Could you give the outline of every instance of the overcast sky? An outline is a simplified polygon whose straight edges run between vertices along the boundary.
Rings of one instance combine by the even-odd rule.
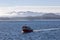
[[[0,16],[8,15],[10,14],[6,14],[13,11],[29,11],[42,12],[47,12],[60,13],[59,9],[60,11],[60,0],[0,0]]]

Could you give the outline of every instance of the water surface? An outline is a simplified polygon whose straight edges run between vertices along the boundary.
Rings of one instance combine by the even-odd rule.
[[[54,30],[45,31],[41,31],[33,32],[25,34],[21,33],[22,29],[22,27],[24,24],[28,24],[26,25],[28,26],[35,30],[45,29],[56,28],[60,28],[60,21],[0,21],[0,40],[60,40],[60,29]]]

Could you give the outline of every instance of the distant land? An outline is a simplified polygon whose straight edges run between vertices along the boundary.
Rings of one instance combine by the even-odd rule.
[[[14,13],[18,15],[19,16],[8,17],[10,16],[6,17],[0,17],[0,21],[9,20],[14,20],[12,21],[17,20],[37,20],[38,19],[39,20],[44,19],[48,20],[46,19],[60,19],[60,15],[59,15],[56,13],[40,13],[42,12],[38,13],[40,12],[34,12],[28,11],[26,12],[11,12],[9,13],[10,15]],[[21,17],[21,15],[22,15],[22,16]]]

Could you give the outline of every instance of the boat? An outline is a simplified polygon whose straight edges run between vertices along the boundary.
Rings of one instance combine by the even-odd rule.
[[[32,30],[31,28],[27,26],[23,26],[22,29],[23,33],[28,33],[33,32],[33,28]]]

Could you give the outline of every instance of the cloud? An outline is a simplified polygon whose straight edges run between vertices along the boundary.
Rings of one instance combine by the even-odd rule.
[[[46,12],[50,13],[48,12],[56,13],[60,13],[59,9],[60,11],[60,6],[14,6],[12,7],[0,7],[0,16],[17,16],[17,14],[16,13],[10,14],[9,13],[14,11],[17,12],[22,11],[26,12],[27,11],[40,12]],[[22,12],[21,15],[23,14]]]

